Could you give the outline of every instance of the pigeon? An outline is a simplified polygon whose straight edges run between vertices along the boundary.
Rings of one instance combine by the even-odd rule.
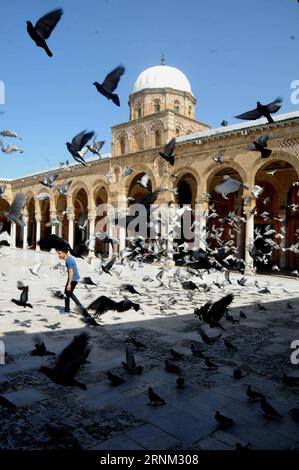
[[[110,269],[111,269],[115,262],[117,257],[116,256],[114,257],[105,265],[102,264],[101,266],[104,273],[109,274],[111,276],[113,275],[110,273]]]
[[[197,357],[204,358],[204,356],[201,350],[196,348],[193,343],[192,345],[191,343],[191,349],[192,355]]]
[[[50,36],[55,27],[61,18],[63,14],[63,9],[57,9],[47,14],[38,20],[34,27],[30,21],[27,21],[27,31],[32,40],[36,43],[37,46],[43,48],[49,57],[52,57],[53,55],[47,45],[46,41]]]
[[[177,388],[179,389],[183,389],[185,385],[185,382],[183,377],[178,377],[176,381]]]
[[[228,121],[224,120],[223,120],[220,125],[225,127],[229,125]]]
[[[254,401],[259,400],[265,397],[262,393],[252,390],[251,385],[250,386],[249,384],[246,392],[247,396],[249,399]]]
[[[205,358],[205,363],[209,370],[210,369],[217,369],[218,367],[218,365],[214,364],[209,358]]]
[[[40,185],[41,184],[46,187],[53,188],[53,184],[56,179],[57,179],[58,175],[46,175],[42,181],[40,181]]]
[[[72,181],[69,181],[64,183],[63,182],[62,186],[58,187],[57,189],[61,195],[66,196],[68,195],[68,191],[72,183]]]
[[[225,339],[224,338],[224,343],[226,348],[230,351],[233,351],[234,352],[238,350],[236,346],[235,346],[227,340]]]
[[[98,284],[94,283],[90,277],[86,276],[87,277],[82,277],[84,278],[80,280],[80,283],[84,284],[85,288],[88,285],[98,286]]]
[[[0,144],[1,150],[3,153],[10,154],[14,152],[23,153],[24,153],[24,151],[18,147],[14,145],[9,145],[5,147],[3,144],[3,143],[0,139]]]
[[[21,306],[25,308],[27,307],[29,308],[33,308],[33,306],[29,303],[28,302],[28,295],[29,287],[27,286],[23,286],[21,290],[22,290],[20,297],[20,300],[12,299],[10,300],[14,303],[19,306]]]
[[[223,156],[225,152],[226,151],[220,151],[216,153],[213,157],[213,161],[220,164],[222,163],[221,159]]]
[[[153,391],[152,387],[149,387],[148,390],[148,396],[150,400],[150,403],[148,404],[157,405],[164,405],[166,404],[165,400],[158,395]]]
[[[43,264],[43,260],[42,262],[36,264],[33,268],[29,268],[30,273],[35,276],[39,277],[39,271]]]
[[[184,358],[184,355],[183,354],[178,352],[172,348],[170,350],[170,355],[171,355],[173,360],[180,360]]]
[[[290,414],[293,418],[295,421],[299,422],[299,408],[294,408],[292,409],[291,409],[289,413],[290,413]]]
[[[69,142],[66,143],[67,148],[75,160],[79,163],[80,163],[84,166],[86,166],[86,164],[84,159],[79,153],[90,139],[94,136],[94,132],[87,132],[84,130],[78,134],[73,138],[71,143]]]
[[[46,375],[55,383],[65,386],[77,386],[83,390],[87,390],[86,385],[76,380],[75,377],[79,370],[80,366],[84,364],[90,352],[89,341],[89,336],[84,332],[77,336],[75,336],[71,343],[63,350],[58,359],[54,368],[51,368],[43,366],[39,370]]]
[[[264,135],[260,137],[259,138],[259,139],[248,145],[249,150],[254,151],[258,151],[261,153],[261,157],[263,158],[267,158],[271,155],[272,151],[273,150],[268,149],[267,146],[267,142],[269,138],[269,136],[268,135]]]
[[[148,189],[148,185],[150,181],[150,173],[146,173],[142,176],[141,180],[136,181],[136,184],[140,184],[143,188]]]
[[[49,199],[50,199],[50,195],[49,194],[45,192],[43,192],[39,193],[36,197],[36,199],[41,200],[39,201],[43,201]]]
[[[21,192],[20,192],[15,195],[15,196],[11,205],[8,212],[3,212],[4,216],[6,217],[8,221],[13,222],[23,227],[27,225],[24,222],[21,217],[24,205],[25,205],[25,194]]]
[[[299,387],[299,377],[291,376],[286,375],[288,374],[283,373],[283,378],[282,380],[285,385],[291,386],[295,386]]]
[[[140,365],[137,366],[135,360],[134,354],[132,350],[132,349],[127,346],[125,347],[126,353],[126,362],[122,362],[122,364],[126,371],[130,374],[135,375],[139,375],[142,373],[143,369],[144,368]]]
[[[164,363],[165,365],[165,370],[169,372],[177,374],[181,374],[181,370],[180,369],[177,365],[173,364],[167,360],[166,359]]]
[[[204,343],[208,345],[211,345],[217,341],[221,336],[221,334],[216,337],[212,338],[210,338],[200,327],[199,332],[199,333]]]
[[[86,310],[94,310],[96,316],[101,315],[110,310],[114,310],[120,312],[124,312],[132,308],[137,312],[140,308],[139,304],[131,302],[129,299],[125,299],[119,302],[115,302],[115,301],[105,296],[100,296],[88,306]]]
[[[188,290],[193,290],[197,289],[199,290],[198,286],[192,281],[190,280],[188,281],[186,281],[182,282],[182,285],[183,289]]]
[[[43,341],[41,341],[41,339],[37,337],[38,338],[35,338],[36,343],[35,345],[35,349],[30,352],[30,355],[33,356],[55,356],[57,355],[53,352],[47,350],[45,345]]]
[[[243,375],[241,370],[239,369],[234,369],[233,372],[233,378],[238,380],[244,377],[243,376]]]
[[[18,139],[22,140],[20,136],[14,131],[10,130],[2,130],[4,131],[0,131],[0,135],[4,137],[18,138]]]
[[[65,298],[64,293],[59,290],[54,290],[56,291],[52,291],[52,296],[56,298],[61,299],[61,300]]]
[[[234,117],[238,118],[236,119],[255,120],[261,118],[263,115],[268,121],[268,123],[273,123],[274,121],[272,117],[271,118],[271,114],[275,113],[280,109],[282,102],[282,98],[278,97],[272,102],[266,105],[262,105],[258,100],[257,105],[258,106],[254,109]]]
[[[174,159],[175,155],[173,155],[173,153],[175,146],[175,138],[174,138],[170,140],[166,145],[163,152],[159,152],[159,155],[165,160],[173,166],[174,164]]]
[[[247,317],[245,313],[241,310],[240,309],[239,315],[240,313],[240,318],[246,319]]]
[[[133,285],[129,284],[122,284],[119,289],[121,291],[125,290],[126,291],[130,292],[132,294],[136,294],[141,295],[135,288]]]
[[[247,281],[247,279],[243,277],[241,279],[237,279],[237,283],[241,286],[244,287]]]
[[[132,169],[134,168],[128,167],[126,166],[123,172],[122,176],[125,177],[126,177],[135,172],[137,170]]]
[[[130,338],[129,341],[135,346],[137,350],[142,350],[147,349],[146,345],[145,345],[139,341],[134,338]]]
[[[282,415],[272,407],[272,406],[267,400],[264,396],[261,400],[261,408],[267,417],[276,418],[282,419]]]
[[[112,385],[117,386],[122,384],[125,383],[125,379],[116,375],[109,371],[106,374],[108,379],[111,383]]]
[[[100,151],[103,146],[105,143],[105,141],[96,141],[96,140],[94,137],[92,145],[87,144],[86,146],[90,152],[101,157]]]
[[[225,416],[223,415],[218,411],[216,411],[215,416],[214,414],[216,420],[219,424],[219,428],[225,429],[226,428],[230,427],[235,424],[234,423],[233,419]]]
[[[120,101],[118,95],[113,93],[113,91],[117,88],[119,81],[121,77],[125,72],[125,70],[124,66],[120,65],[120,66],[116,67],[113,71],[108,74],[102,84],[95,82],[93,84],[96,88],[98,92],[104,96],[109,100],[112,100],[113,102],[116,106],[120,106]]]
[[[227,175],[224,175],[223,178],[224,181],[216,186],[213,190],[220,194],[221,194],[224,199],[229,199],[225,196],[227,196],[227,194],[233,193],[239,190],[240,187],[244,187],[246,189],[250,189],[242,183],[234,179]]]

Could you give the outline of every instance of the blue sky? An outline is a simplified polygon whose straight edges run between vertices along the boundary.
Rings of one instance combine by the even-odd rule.
[[[0,28],[0,79],[5,83],[6,101],[0,108],[0,129],[15,129],[22,137],[23,154],[0,154],[0,177],[12,178],[51,167],[70,157],[64,144],[82,129],[95,130],[100,138],[106,140],[104,151],[110,151],[110,126],[129,120],[127,100],[137,76],[146,68],[160,63],[161,53],[165,54],[166,64],[180,68],[190,81],[193,92],[197,99],[197,119],[217,127],[224,118],[231,123],[236,121],[233,116],[252,108],[258,99],[266,103],[279,96],[285,97],[281,112],[297,111],[299,106],[290,102],[290,82],[299,78],[299,5],[297,0],[208,0],[87,0],[83,1],[71,0],[2,0]],[[45,13],[59,7],[64,8],[64,16],[47,42],[55,57],[50,58],[30,40],[26,31],[26,19],[34,22]],[[92,83],[103,79],[107,73],[120,63],[125,65],[126,73],[121,79],[118,90],[121,102],[120,109],[97,93]],[[5,142],[17,143],[5,138]]]

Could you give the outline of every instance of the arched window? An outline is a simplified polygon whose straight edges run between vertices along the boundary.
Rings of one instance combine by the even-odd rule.
[[[180,111],[180,105],[179,101],[175,101],[174,104],[174,112],[179,113]]]
[[[155,133],[155,147],[157,147],[161,146],[161,132],[158,130],[156,130]]]
[[[159,100],[155,100],[154,105],[154,109],[155,113],[161,112],[160,111],[160,102]]]
[[[120,140],[120,153],[121,155],[126,153],[125,142],[125,140],[123,136]]]
[[[140,118],[142,117],[142,108],[140,104],[137,109],[137,117]]]
[[[176,136],[179,136],[180,134],[180,129],[178,128],[176,128]]]
[[[192,107],[190,104],[189,109],[189,117],[192,113]]]

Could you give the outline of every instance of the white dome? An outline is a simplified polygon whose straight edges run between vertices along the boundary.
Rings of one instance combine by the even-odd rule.
[[[192,95],[191,86],[189,81],[183,72],[182,72],[176,68],[164,65],[160,65],[151,67],[143,71],[138,77],[134,85],[133,93],[149,88],[170,88],[182,91],[188,92]]]

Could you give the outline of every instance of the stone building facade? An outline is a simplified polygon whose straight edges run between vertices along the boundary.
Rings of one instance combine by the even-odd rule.
[[[8,208],[17,192],[22,191],[27,196],[23,217],[26,224],[24,230],[12,223],[10,228],[14,245],[23,248],[39,249],[36,241],[52,232],[67,238],[71,245],[82,240],[82,234],[77,228],[75,222],[83,211],[88,218],[88,233],[94,233],[96,224],[99,219],[96,208],[100,203],[108,203],[115,207],[120,206],[125,214],[128,205],[127,198],[133,195],[137,201],[147,192],[136,182],[146,173],[150,173],[150,190],[157,190],[164,184],[170,189],[178,188],[178,195],[168,192],[160,193],[159,202],[175,201],[180,204],[191,204],[193,210],[197,207],[201,214],[200,218],[202,226],[220,223],[218,219],[210,220],[207,216],[208,203],[206,193],[210,194],[220,217],[224,217],[233,210],[246,217],[246,223],[233,236],[240,257],[244,258],[249,267],[251,260],[247,249],[254,238],[254,227],[263,231],[268,224],[286,237],[275,240],[282,249],[273,251],[271,263],[288,270],[299,268],[299,255],[289,248],[299,242],[299,186],[295,184],[299,179],[299,112],[275,115],[275,122],[270,124],[263,119],[213,129],[195,119],[196,100],[192,93],[189,81],[181,71],[172,67],[162,65],[146,69],[137,79],[129,99],[130,116],[129,121],[112,127],[112,139],[111,154],[98,158],[87,159],[87,166],[74,164],[11,180],[0,180],[0,184],[6,184],[7,188],[4,199],[0,199],[0,213]],[[226,174],[250,187],[257,185],[264,187],[263,196],[256,201],[249,190],[241,188],[226,200],[212,191]],[[40,182],[46,174],[57,174],[56,187],[66,181],[72,182],[67,196],[62,196],[55,188],[51,190],[43,187]],[[269,135],[268,147],[272,149],[272,155],[266,159],[261,158],[259,152],[250,151],[247,145],[265,134]],[[175,165],[172,167],[157,154],[172,137],[176,138]],[[124,249],[126,242],[126,230],[114,228],[113,234],[120,239],[119,250]],[[220,149],[225,152],[221,164],[215,163],[212,158]],[[36,196],[42,191],[49,192],[49,200],[39,201]],[[46,223],[55,218],[61,221],[61,225],[48,228]],[[131,175],[124,177],[123,172],[127,166],[135,170]],[[101,254],[107,248],[98,241],[96,250]],[[265,218],[261,215],[266,211],[269,215]]]

